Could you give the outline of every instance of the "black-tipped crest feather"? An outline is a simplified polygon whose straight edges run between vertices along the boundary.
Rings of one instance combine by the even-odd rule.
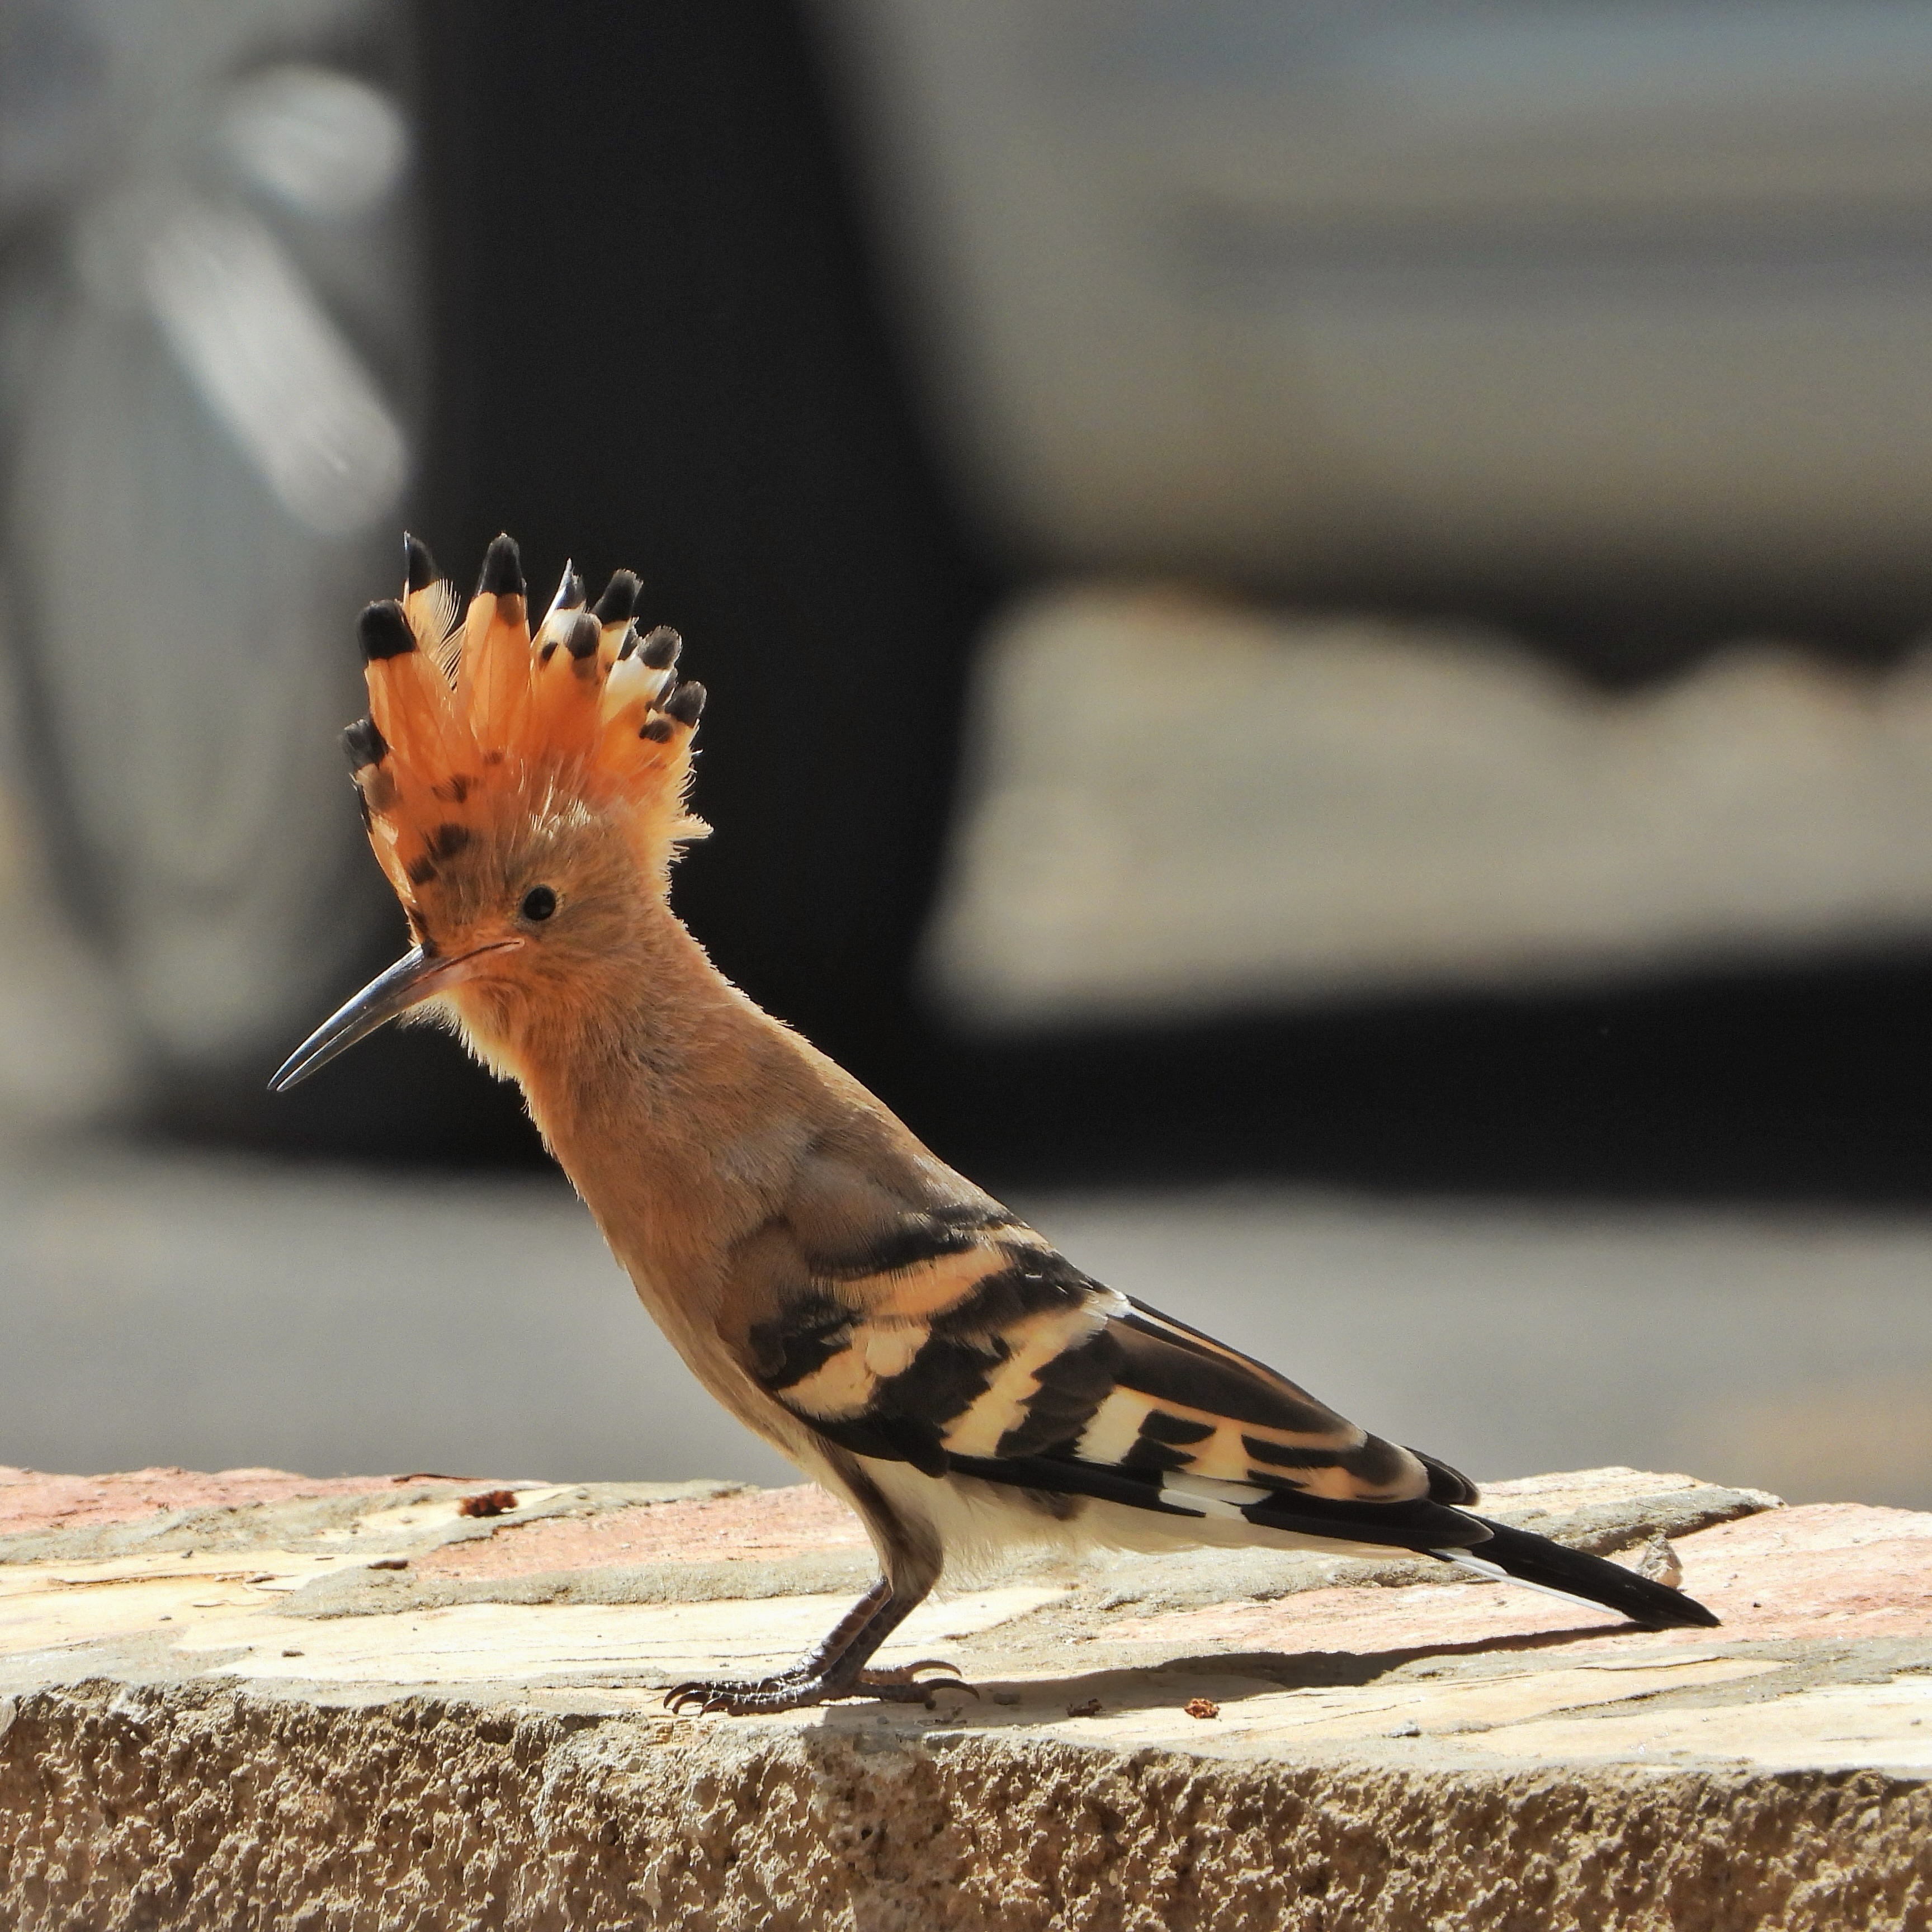
[[[526,590],[518,544],[506,534],[500,534],[489,545],[479,577],[477,595],[524,596]]]
[[[405,594],[414,594],[438,580],[441,574],[428,547],[412,534],[405,532]]]
[[[647,669],[662,670],[670,668],[676,664],[683,643],[680,633],[667,625],[655,627],[643,640],[640,649],[640,658]]]
[[[345,728],[341,735],[342,745],[352,770],[358,772],[368,766],[379,764],[387,754],[389,747],[372,718],[364,717]]]
[[[632,614],[640,585],[635,574],[626,569],[615,572],[594,608],[599,625],[607,626],[628,620]]]
[[[374,662],[396,658],[415,651],[418,645],[400,602],[391,599],[374,602],[365,608],[358,620],[358,638],[366,662]]]

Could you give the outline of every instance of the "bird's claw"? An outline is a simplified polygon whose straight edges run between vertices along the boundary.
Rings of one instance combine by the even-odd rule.
[[[760,1680],[694,1680],[676,1684],[664,1694],[664,1707],[676,1715],[695,1709],[698,1715],[728,1709],[741,1700],[772,1696],[800,1681],[788,1675]]]
[[[916,1663],[842,1677],[830,1674],[813,1676],[796,1671],[758,1680],[694,1680],[676,1685],[664,1694],[664,1706],[675,1714],[749,1714],[777,1713],[848,1697],[872,1697],[884,1702],[916,1703],[932,1709],[934,1689],[945,1688],[979,1695],[974,1687],[962,1680],[956,1666],[940,1660],[922,1660]],[[943,1678],[921,1678],[921,1672],[944,1672]]]
[[[922,1704],[932,1711],[934,1690],[964,1690],[967,1696],[977,1696],[977,1690],[960,1675],[960,1667],[940,1658],[920,1658],[917,1664],[897,1664],[882,1671],[861,1671],[852,1691],[868,1690],[874,1696],[896,1704]],[[945,1671],[945,1676],[920,1679],[920,1671]]]
[[[868,1669],[860,1674],[868,1681],[880,1682],[908,1682],[914,1681],[920,1672],[930,1670],[944,1672],[956,1678],[961,1677],[960,1667],[949,1660],[927,1659],[895,1666]]]

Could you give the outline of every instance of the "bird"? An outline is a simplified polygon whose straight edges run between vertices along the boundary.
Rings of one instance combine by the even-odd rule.
[[[446,1025],[488,1070],[520,1085],[530,1115],[652,1315],[688,1368],[726,1409],[856,1512],[878,1555],[879,1578],[809,1654],[775,1675],[682,1683],[666,1699],[674,1711],[772,1713],[852,1696],[924,1704],[958,1672],[941,1659],[878,1668],[875,1654],[947,1568],[1030,1546],[1155,1552],[1206,1545],[1418,1556],[1556,1592],[1651,1627],[1714,1625],[1718,1619],[1680,1590],[1480,1514],[1478,1486],[1444,1461],[1367,1432],[1265,1364],[1087,1274],[1023,1220],[929,1151],[880,1100],[722,975],[669,903],[674,860],[708,830],[688,805],[704,686],[680,676],[682,638],[670,627],[639,628],[640,579],[620,570],[594,604],[572,565],[532,633],[519,549],[506,534],[491,542],[466,607],[420,541],[406,536],[402,596],[369,604],[357,621],[370,708],[343,736],[369,840],[407,921],[410,949],[303,1042],[270,1083],[285,1090],[389,1021],[408,1015]]]

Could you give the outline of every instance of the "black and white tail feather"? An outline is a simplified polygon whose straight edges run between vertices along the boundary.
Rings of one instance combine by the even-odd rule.
[[[1633,1622],[1655,1628],[1718,1626],[1716,1615],[1682,1592],[1595,1556],[1576,1550],[1536,1534],[1475,1515],[1471,1518],[1487,1529],[1489,1538],[1473,1550],[1430,1552],[1498,1580],[1507,1580],[1564,1599],[1612,1610]]]

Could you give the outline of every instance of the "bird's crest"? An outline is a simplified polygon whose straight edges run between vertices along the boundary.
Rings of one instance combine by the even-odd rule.
[[[622,825],[643,868],[662,886],[677,846],[707,830],[686,812],[693,736],[706,694],[701,684],[677,680],[678,634],[663,626],[641,634],[633,618],[638,580],[620,570],[594,606],[587,606],[584,581],[568,565],[549,610],[532,638],[518,546],[501,535],[489,547],[476,591],[466,610],[420,542],[406,537],[404,595],[368,606],[358,621],[371,712],[344,734],[376,855],[406,906],[466,848],[525,819],[580,810],[610,816]]]

